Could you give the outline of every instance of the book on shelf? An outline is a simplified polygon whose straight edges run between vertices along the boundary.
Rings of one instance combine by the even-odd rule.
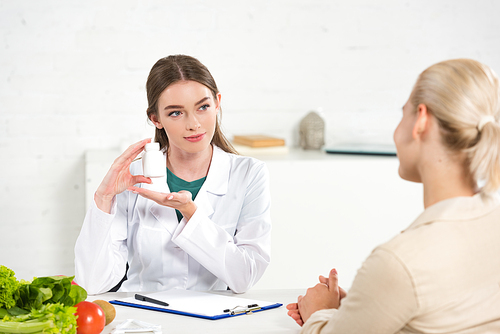
[[[233,139],[233,143],[237,145],[241,145],[256,148],[270,147],[285,146],[285,140],[281,138],[263,135],[234,135]]]

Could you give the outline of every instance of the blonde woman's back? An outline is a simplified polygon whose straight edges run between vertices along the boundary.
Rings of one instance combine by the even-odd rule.
[[[498,239],[500,235],[500,207],[498,198],[487,199],[485,203],[480,196],[470,197],[458,197],[440,202],[428,208],[408,229],[381,248],[397,257],[405,267],[411,280],[417,304],[416,312],[403,331],[410,333],[418,332],[427,333],[500,333],[500,255],[500,243]]]
[[[303,327],[303,333],[336,333],[461,333],[500,333],[500,243],[498,239],[500,232],[500,200],[497,196],[487,199],[479,195],[471,197],[456,197],[438,203],[426,209],[411,226],[390,241],[376,248],[363,264],[339,310],[329,309],[317,311]]]

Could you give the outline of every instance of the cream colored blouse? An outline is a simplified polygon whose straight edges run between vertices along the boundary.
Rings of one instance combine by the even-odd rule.
[[[348,294],[342,301],[339,309],[322,310],[314,313],[303,326],[301,333],[477,333],[500,333],[500,200],[498,196],[485,199],[478,195],[471,197],[456,197],[435,204],[429,207],[405,230],[390,241],[376,248],[360,268]]]

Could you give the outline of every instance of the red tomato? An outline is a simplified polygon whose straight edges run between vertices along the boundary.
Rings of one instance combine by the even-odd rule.
[[[94,303],[86,301],[83,301],[74,306],[78,309],[77,310],[76,315],[78,316],[77,321],[77,334],[97,334],[101,333],[105,326],[106,321],[104,312],[100,306]]]

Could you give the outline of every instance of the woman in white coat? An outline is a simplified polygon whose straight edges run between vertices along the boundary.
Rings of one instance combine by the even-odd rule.
[[[264,163],[252,158],[237,155],[220,130],[219,120],[221,97],[214,80],[207,68],[193,57],[177,55],[160,59],[152,68],[147,81],[148,117],[156,128],[155,138],[164,153],[167,178],[153,181],[143,176],[141,161],[134,161],[150,140],[144,140],[129,147],[113,164],[94,195],[94,201],[86,216],[75,247],[75,280],[91,294],[107,292],[118,284],[127,274],[118,291],[155,291],[176,288],[198,290],[224,289],[228,288],[237,293],[245,292],[261,278],[270,261],[270,199],[267,169]]]

